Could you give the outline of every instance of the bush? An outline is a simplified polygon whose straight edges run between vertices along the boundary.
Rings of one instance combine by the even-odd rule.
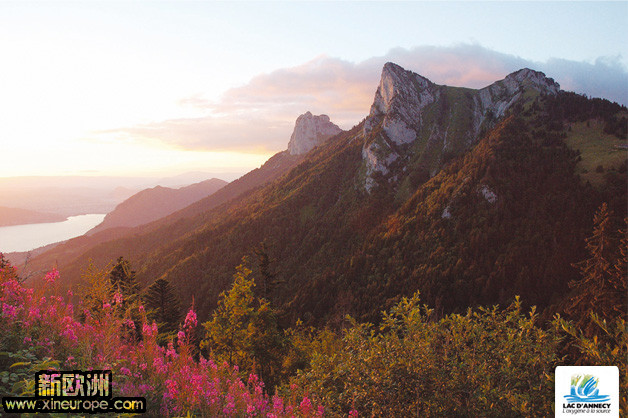
[[[314,355],[311,370],[301,373],[291,382],[305,389],[335,414],[345,414],[356,408],[359,414],[382,416],[527,416],[544,415],[552,409],[554,394],[552,377],[558,361],[557,348],[561,340],[555,323],[548,331],[537,326],[534,307],[528,316],[521,314],[521,304],[518,299],[506,310],[481,308],[476,312],[469,310],[465,315],[451,314],[438,321],[431,320],[432,311],[426,307],[420,307],[418,296],[404,300],[385,314],[378,333],[371,324],[354,324],[345,334],[342,348],[333,356]]]

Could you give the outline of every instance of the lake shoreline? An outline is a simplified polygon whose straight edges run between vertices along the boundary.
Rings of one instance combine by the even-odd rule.
[[[53,222],[34,223],[19,225],[4,226],[0,227],[0,252],[5,254],[14,253],[27,253],[53,244],[57,244],[82,235],[94,227],[102,222],[106,214],[86,214],[82,215],[70,216],[63,221]]]

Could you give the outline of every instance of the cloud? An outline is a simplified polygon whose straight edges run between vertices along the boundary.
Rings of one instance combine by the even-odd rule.
[[[250,114],[271,114],[277,117],[287,117],[293,122],[298,115],[308,110],[314,113],[324,113],[334,116],[333,120],[337,123],[343,124],[348,128],[367,114],[378,82],[382,66],[365,63],[356,64],[336,58],[321,56],[296,67],[279,69],[268,74],[263,74],[255,77],[243,86],[228,90],[218,102],[201,102],[197,96],[186,99],[184,103],[197,105],[219,115]]]
[[[101,131],[97,133],[99,138],[112,136],[119,140],[129,140],[149,142],[161,142],[179,149],[192,150],[228,151],[265,154],[287,148],[286,132],[290,132],[294,123],[280,118],[274,119],[270,117],[261,118],[243,114],[232,114],[225,116],[212,116],[174,119],[134,126],[126,128]]]
[[[618,57],[602,57],[591,63],[555,58],[542,62],[534,62],[514,55],[501,53],[476,44],[461,44],[448,47],[422,46],[409,49],[398,48],[390,50],[387,54],[357,63],[323,55],[301,65],[258,75],[242,86],[227,90],[218,101],[210,101],[198,95],[182,99],[180,104],[204,111],[208,116],[194,118],[170,120],[118,130],[113,133],[151,140],[158,140],[184,149],[227,150],[266,153],[286,149],[295,118],[308,110],[316,114],[326,113],[334,122],[346,130],[368,115],[384,63],[391,61],[420,74],[438,84],[476,88],[481,88],[503,78],[510,73],[525,67],[542,71],[560,83],[563,89],[595,97],[601,97],[624,104],[628,104],[628,73]]]
[[[539,69],[554,77],[561,85],[562,89],[594,97],[601,97],[628,106],[628,73],[622,64],[620,57],[600,57],[593,63],[577,62],[554,58],[539,64]]]

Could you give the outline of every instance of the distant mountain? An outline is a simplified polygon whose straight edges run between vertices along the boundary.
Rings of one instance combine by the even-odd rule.
[[[24,209],[4,207],[0,207],[0,227],[5,226],[51,222],[59,222],[64,220],[67,218],[57,214],[45,213]]]
[[[241,174],[227,173],[221,173],[198,171],[194,171],[192,172],[187,172],[173,176],[160,178],[155,180],[155,184],[165,187],[176,188],[184,187],[192,184],[201,182],[211,178],[219,178],[229,182],[242,175]]]
[[[393,64],[385,65],[370,113],[358,126],[331,137],[304,154],[279,153],[262,166],[201,201],[150,224],[124,231],[116,238],[80,247],[60,246],[39,257],[40,262],[57,260],[65,279],[76,282],[89,260],[101,266],[122,255],[129,259],[144,286],[159,278],[168,279],[186,304],[193,300],[202,318],[207,316],[231,281],[234,269],[247,254],[257,281],[263,279],[255,261],[255,250],[264,242],[275,277],[282,283],[268,297],[284,311],[284,320],[340,324],[346,313],[370,320],[377,319],[381,310],[419,289],[423,300],[441,312],[460,311],[477,304],[506,303],[518,294],[528,304],[536,304],[541,310],[569,295],[569,282],[579,277],[572,266],[585,255],[585,237],[589,235],[594,211],[605,200],[619,217],[626,213],[626,153],[617,147],[625,144],[626,107],[561,91],[556,83],[542,74],[526,68],[480,90],[439,85]]]
[[[159,186],[141,191],[122,202],[111,212],[106,215],[102,223],[98,225],[87,233],[89,235],[109,228],[122,227],[133,227],[149,223],[168,215],[193,203],[214,193],[228,183],[219,179],[211,179],[176,189]]]
[[[95,231],[90,231],[90,234],[72,239],[29,260],[29,271],[44,271],[54,265],[62,266],[70,279],[75,282],[82,270],[86,257],[95,257],[94,261],[104,265],[123,254],[130,257],[134,254],[147,254],[168,237],[175,238],[186,230],[192,230],[205,222],[207,216],[211,216],[211,210],[232,201],[242,198],[252,191],[273,181],[290,171],[303,159],[303,155],[292,155],[287,151],[281,151],[273,156],[260,167],[229,183],[212,194],[184,208],[153,222],[135,227],[118,227]],[[138,238],[131,252],[126,249],[127,243]],[[146,240],[138,237],[152,237]],[[154,242],[153,237],[160,237]]]

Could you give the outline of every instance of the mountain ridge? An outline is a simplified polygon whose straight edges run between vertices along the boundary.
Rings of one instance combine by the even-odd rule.
[[[87,236],[110,228],[125,227],[134,227],[149,223],[158,219],[162,218],[199,200],[214,193],[227,184],[224,180],[214,178],[175,189],[158,185],[152,188],[142,190],[118,204],[114,210],[106,215],[102,223],[88,231]]]
[[[47,213],[20,208],[15,208],[0,206],[0,227],[27,224],[57,222],[65,221],[67,217],[60,214]]]
[[[394,180],[396,173],[390,173],[392,169],[405,170],[410,159],[417,159],[416,164],[429,171],[433,176],[441,167],[445,154],[456,155],[465,151],[478,140],[482,132],[492,127],[505,115],[506,111],[523,100],[524,93],[555,94],[560,90],[560,86],[542,73],[525,68],[510,74],[503,79],[481,89],[472,89],[437,85],[420,75],[389,62],[384,65],[380,82],[364,127],[365,145],[363,149],[363,158],[366,163],[365,189],[370,192],[375,183],[373,176],[377,173]],[[443,118],[448,112],[450,117]]]
[[[551,109],[573,109],[591,104],[557,90],[558,86],[530,70],[522,70],[491,85],[494,91],[486,90],[485,106],[495,110],[490,123],[474,125],[473,107],[482,102],[476,90],[435,85],[419,75],[392,67],[411,82],[403,95],[376,92],[374,117],[332,137],[306,154],[295,156],[283,150],[257,170],[279,167],[272,178],[254,170],[240,180],[263,179],[236,196],[227,196],[216,205],[214,198],[229,187],[176,213],[115,239],[92,247],[60,267],[63,273],[76,278],[89,258],[102,265],[122,254],[130,260],[144,286],[159,278],[169,279],[185,302],[193,296],[201,317],[208,315],[223,290],[231,283],[233,271],[245,254],[255,257],[255,248],[264,242],[278,276],[285,284],[270,297],[291,321],[301,317],[307,322],[341,321],[346,313],[371,318],[390,302],[420,287],[428,302],[444,310],[463,309],[479,300],[489,304],[506,300],[529,283],[528,299],[542,308],[573,278],[571,264],[579,260],[593,208],[605,195],[589,188],[574,173],[577,152],[567,149],[563,137],[569,135],[565,121],[572,116]],[[368,171],[364,148],[383,140],[398,157],[387,166],[388,172]],[[517,254],[534,253],[525,242],[533,242],[548,254],[530,276],[518,271]],[[403,123],[415,132],[415,139],[393,141],[383,128],[390,127],[393,137],[403,117],[412,117]],[[395,110],[419,101],[426,104],[418,114]],[[599,112],[613,114],[623,110],[616,105],[604,105]],[[557,219],[570,219],[571,225],[554,226]],[[420,97],[426,88],[433,91],[433,99]],[[516,286],[510,287],[506,278],[514,273]],[[487,218],[494,220],[498,229],[488,228]],[[430,215],[414,221],[416,211]],[[394,117],[385,125],[386,108]],[[479,266],[474,257],[486,253]],[[449,294],[455,295],[448,304],[442,301]],[[621,180],[623,174],[618,170],[611,174]],[[585,120],[595,114],[584,109]],[[546,284],[542,283],[555,272],[554,279]],[[621,209],[622,199],[617,197],[616,207]],[[562,208],[561,199],[573,206]],[[257,278],[261,273],[251,264]],[[471,292],[476,283],[482,289]]]

